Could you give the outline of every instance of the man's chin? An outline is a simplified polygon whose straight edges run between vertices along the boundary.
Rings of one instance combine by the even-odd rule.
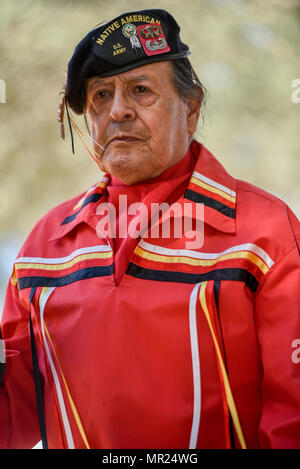
[[[158,175],[162,172],[163,168],[159,168],[155,165],[153,165],[153,156],[149,149],[144,149],[137,152],[134,148],[129,149],[119,148],[103,155],[100,167],[101,170],[112,175],[121,181],[126,185],[131,185],[154,177]]]
[[[127,152],[117,152],[110,156],[106,161],[105,167],[107,172],[113,176],[117,178],[122,182],[127,185],[131,185],[139,179],[139,173],[141,169],[141,163],[139,162]]]

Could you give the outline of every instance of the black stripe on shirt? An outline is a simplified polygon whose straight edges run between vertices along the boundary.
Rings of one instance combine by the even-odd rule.
[[[74,220],[84,207],[90,203],[97,202],[102,196],[102,194],[98,193],[94,193],[87,197],[78,211],[71,215],[67,217],[62,221],[61,225],[67,224]]]
[[[230,218],[235,218],[236,216],[236,210],[222,203],[217,200],[204,195],[189,189],[187,189],[185,193],[184,198],[191,200],[198,203],[203,203],[203,204],[212,208],[224,215]]]
[[[249,287],[251,291],[255,292],[258,286],[258,282],[254,275],[249,272],[245,269],[237,268],[231,268],[217,269],[204,273],[190,273],[174,271],[160,270],[155,270],[142,267],[132,263],[130,263],[126,273],[131,276],[142,279],[166,282],[172,282],[194,284],[204,281],[213,280],[231,280],[244,282]]]
[[[18,286],[20,290],[31,287],[59,287],[67,285],[78,281],[92,278],[97,277],[109,276],[113,274],[113,264],[106,266],[101,266],[93,267],[82,269],[70,274],[66,275],[62,277],[54,277],[39,276],[21,277],[18,281]]]

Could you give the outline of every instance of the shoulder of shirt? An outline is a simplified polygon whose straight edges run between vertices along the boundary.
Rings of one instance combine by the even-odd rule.
[[[239,196],[243,198],[247,198],[253,202],[258,202],[257,203],[261,201],[261,199],[265,199],[274,204],[279,210],[286,206],[286,203],[278,197],[267,191],[247,181],[239,179],[235,179],[236,183],[238,197]]]
[[[273,234],[273,238],[277,238],[278,242],[294,243],[296,237],[300,237],[300,223],[298,218],[287,204],[278,197],[261,188],[243,180],[236,179],[237,199],[237,222],[242,219],[247,223],[251,224],[257,232]]]

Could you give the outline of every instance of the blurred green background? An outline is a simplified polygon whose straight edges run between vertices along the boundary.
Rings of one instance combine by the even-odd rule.
[[[300,0],[151,0],[86,0],[0,0],[0,78],[6,82],[6,103],[0,103],[0,292],[2,296],[16,253],[36,221],[52,207],[89,188],[99,177],[98,169],[77,138],[75,142],[76,155],[72,155],[69,135],[64,143],[59,136],[59,127],[56,120],[58,97],[63,81],[66,64],[79,40],[99,22],[108,21],[123,12],[148,8],[166,8],[180,23],[182,40],[189,44],[192,52],[191,60],[201,80],[208,90],[209,94],[204,125],[200,124],[197,136],[220,160],[232,175],[260,186],[286,201],[299,218],[300,212],[299,184],[300,174],[299,154],[300,146],[300,105],[292,102],[292,82],[300,77]],[[85,129],[81,118],[76,121]]]

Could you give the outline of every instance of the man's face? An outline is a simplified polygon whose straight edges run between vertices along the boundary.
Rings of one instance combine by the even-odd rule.
[[[165,61],[146,65],[111,77],[103,78],[93,77],[87,81],[86,93],[87,97],[85,110],[90,124],[91,136],[103,149],[94,143],[95,152],[98,160],[99,167],[102,171],[113,175],[128,185],[158,176],[165,170],[180,161],[187,151],[193,134],[196,130],[199,113],[200,104],[194,101],[186,102],[180,97],[173,83],[173,71],[171,62]]]

